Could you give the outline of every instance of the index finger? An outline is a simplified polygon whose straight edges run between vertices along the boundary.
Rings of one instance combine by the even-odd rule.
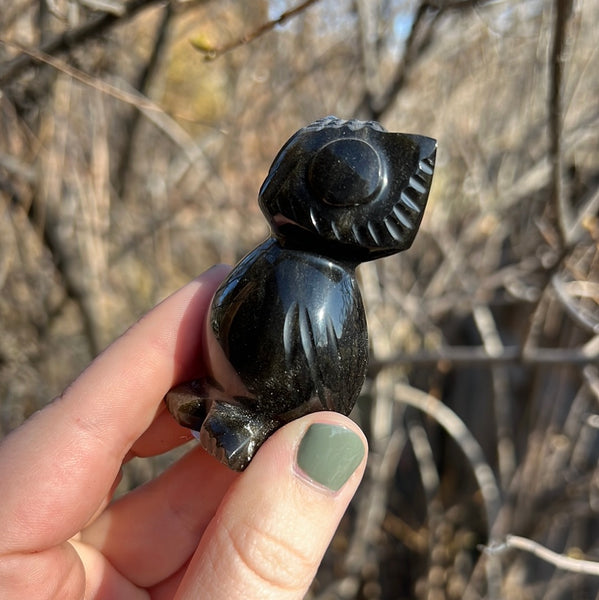
[[[0,514],[0,552],[39,551],[63,542],[76,534],[95,512],[118,474],[123,458],[133,443],[150,425],[165,394],[174,383],[188,376],[199,357],[201,333],[211,297],[227,271],[227,266],[212,269],[168,298],[146,315],[98,357],[61,396],[8,436],[0,445],[0,495],[3,505]]]

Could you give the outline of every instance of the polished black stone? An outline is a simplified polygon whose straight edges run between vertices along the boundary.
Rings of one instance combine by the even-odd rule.
[[[199,432],[200,441],[206,449],[234,470],[244,470],[260,445],[278,427],[305,414],[319,410],[335,410],[349,415],[365,379],[368,356],[367,325],[354,270],[359,263],[408,249],[416,235],[428,197],[434,166],[436,143],[431,137],[386,132],[377,122],[345,121],[328,116],[297,132],[279,152],[260,191],[259,203],[272,228],[272,236],[246,256],[234,269],[214,295],[204,343],[211,376],[175,387],[165,398],[169,409],[179,423]]]
[[[308,172],[308,183],[315,196],[321,198],[325,202],[339,207],[357,205],[370,200],[375,192],[379,190],[383,181],[381,163],[375,149],[366,142],[350,138],[332,141],[317,152],[310,162]]]

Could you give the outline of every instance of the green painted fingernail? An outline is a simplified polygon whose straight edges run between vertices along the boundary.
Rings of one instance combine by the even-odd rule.
[[[314,424],[309,427],[301,441],[297,455],[297,465],[312,480],[334,491],[339,490],[345,483],[361,462],[365,453],[363,442],[359,436],[352,431],[344,427],[327,424]]]

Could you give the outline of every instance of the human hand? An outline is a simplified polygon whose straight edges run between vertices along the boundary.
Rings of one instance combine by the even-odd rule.
[[[228,270],[217,266],[158,305],[97,358],[62,395],[32,417],[0,443],[0,596],[3,600],[30,599],[184,599],[189,598],[261,600],[303,598],[340,519],[360,481],[365,465],[365,439],[355,424],[342,415],[330,412],[311,414],[286,425],[268,439],[243,474],[231,472],[197,445],[157,479],[110,503],[123,463],[135,456],[145,457],[160,454],[190,439],[190,433],[179,426],[165,410],[162,398],[175,383],[197,377],[202,364],[199,340],[212,294]]]

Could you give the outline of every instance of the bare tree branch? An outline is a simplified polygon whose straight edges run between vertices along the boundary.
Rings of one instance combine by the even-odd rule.
[[[566,311],[580,326],[595,334],[599,334],[599,320],[592,315],[583,310],[573,299],[573,295],[571,292],[572,286],[567,284],[559,274],[555,274],[552,278],[552,282],[553,288]],[[588,288],[592,285],[590,282],[584,282]],[[581,284],[580,288],[585,287]]]
[[[191,136],[169,115],[157,104],[134,89],[126,90],[115,86],[108,82],[88,74],[68,64],[60,59],[39,51],[22,49],[24,53],[31,56],[33,60],[44,63],[82,83],[120,101],[135,107],[149,120],[161,130],[178,146],[183,150],[190,164],[194,164],[202,156],[202,152]],[[15,45],[0,41],[0,44]]]
[[[509,376],[505,365],[494,365],[491,371],[494,409],[498,442],[497,451],[500,480],[503,490],[507,488],[517,465],[516,454],[513,439],[511,404],[509,400]],[[504,347],[496,322],[488,305],[478,305],[473,308],[473,317],[485,349],[490,356],[502,355]]]
[[[91,38],[101,34],[116,24],[121,23],[136,15],[140,11],[165,0],[130,0],[123,8],[122,14],[105,13],[92,18],[81,26],[64,32],[39,48],[39,53],[52,56],[75,48]],[[34,51],[27,52],[23,51],[18,56],[0,66],[0,87],[4,87],[37,62]]]
[[[581,366],[597,363],[599,356],[598,352],[589,353],[579,348],[536,348],[529,351],[523,356],[520,346],[507,346],[499,353],[490,355],[484,347],[476,346],[452,346],[433,351],[422,351],[411,353],[399,353],[383,360],[372,360],[369,369],[370,376],[374,376],[380,371],[384,369],[402,365],[424,366],[444,363],[455,366],[471,366],[475,365],[492,367],[496,365],[515,364],[519,363],[532,366]]]
[[[431,38],[434,23],[442,12],[425,0],[419,5],[413,20],[409,35],[405,45],[404,53],[397,65],[394,75],[386,89],[379,98],[374,98],[370,90],[366,90],[356,110],[356,114],[366,114],[368,118],[378,120],[388,110],[403,87],[410,69],[417,58]]]
[[[564,59],[564,51],[567,25],[572,9],[572,0],[555,0],[555,7],[553,41],[550,63],[549,123],[550,143],[549,155],[552,164],[551,187],[551,195],[563,247],[567,245],[571,219],[568,205],[563,193],[562,120],[563,122],[562,86]]]
[[[90,356],[94,357],[102,350],[101,337],[97,322],[87,294],[84,287],[73,266],[73,258],[65,248],[63,241],[58,234],[58,217],[48,211],[47,207],[40,209],[38,201],[33,201],[27,214],[32,227],[37,229],[41,219],[39,213],[43,210],[45,223],[43,228],[42,237],[43,243],[51,255],[56,272],[62,280],[63,288],[67,297],[72,300],[77,307],[81,316],[85,338]]]
[[[124,2],[120,0],[78,0],[81,5],[96,11],[100,11],[112,14],[119,17],[123,15],[125,10]]]
[[[160,57],[164,52],[167,39],[167,34],[173,15],[173,3],[168,3],[163,12],[162,18],[158,25],[150,56],[140,73],[138,80],[134,87],[143,97],[147,97],[147,92],[158,66]],[[140,121],[140,112],[135,109],[131,118],[124,120],[125,131],[123,136],[124,140],[124,146],[120,154],[118,166],[116,170],[116,187],[122,196],[126,187],[126,179],[131,160],[131,155],[135,138],[135,132]]]
[[[236,40],[225,45],[214,47],[204,45],[192,40],[191,43],[197,50],[204,54],[205,60],[214,60],[224,54],[239,47],[249,43],[269,32],[277,26],[283,24],[290,19],[300,14],[313,4],[320,0],[306,0],[301,4],[283,13],[275,19],[265,22],[252,31],[245,34]]]
[[[487,462],[481,447],[461,419],[450,409],[437,399],[426,393],[410,386],[397,383],[395,387],[396,401],[415,407],[431,417],[454,439],[470,463],[475,478],[479,487],[485,506],[489,531],[499,513],[501,494],[494,474]]]
[[[373,3],[368,0],[359,0],[356,2],[358,17],[358,36],[360,44],[360,50],[361,66],[363,75],[364,83],[363,101],[366,106],[371,106],[378,91],[380,83],[379,70],[378,40],[375,34],[379,7],[378,3]]]
[[[599,562],[573,558],[557,553],[534,541],[527,538],[515,535],[508,535],[504,543],[494,544],[484,548],[485,552],[492,554],[501,553],[510,548],[517,549],[527,552],[543,560],[559,569],[586,575],[599,576]]]

